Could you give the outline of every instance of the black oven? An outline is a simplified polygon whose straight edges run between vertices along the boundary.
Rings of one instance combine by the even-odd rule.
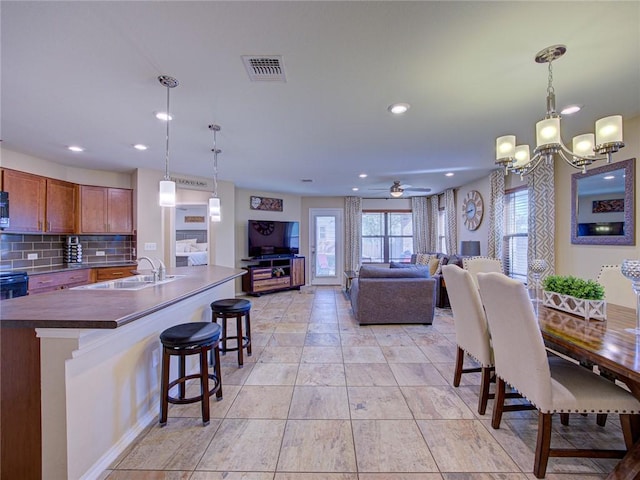
[[[0,300],[10,299],[16,297],[27,295],[28,289],[28,276],[26,272],[0,272]]]

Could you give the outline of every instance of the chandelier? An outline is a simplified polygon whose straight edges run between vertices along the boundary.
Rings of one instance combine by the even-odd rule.
[[[171,88],[175,88],[179,83],[175,78],[165,75],[158,76],[158,80],[167,90],[166,128],[166,140],[165,163],[165,172],[163,180],[159,183],[159,205],[166,207],[175,207],[176,201],[176,184],[170,179],[169,172],[169,126],[171,118],[170,113],[170,92],[169,94]]]
[[[213,131],[214,137],[213,147],[212,151],[214,156],[213,186],[214,184],[213,195],[209,200],[209,214],[212,222],[221,222],[221,206],[217,191],[218,162],[217,155],[222,152],[217,147],[217,138],[216,134],[222,129],[219,125],[214,124],[207,127]]]
[[[536,169],[544,159],[549,165],[557,155],[574,168],[581,169],[584,174],[586,167],[595,161],[607,159],[607,163],[611,163],[611,155],[624,146],[622,135],[622,116],[618,115],[611,116],[600,119],[595,122],[595,135],[591,133],[579,135],[573,138],[573,150],[569,150],[563,143],[560,133],[560,114],[556,112],[555,97],[553,82],[552,62],[566,54],[566,45],[555,45],[541,50],[535,57],[536,63],[548,63],[548,81],[546,102],[547,108],[545,118],[536,124],[536,147],[531,158],[529,145],[516,145],[516,139],[514,135],[501,136],[496,139],[496,163],[505,168],[505,174],[512,172],[527,175]]]

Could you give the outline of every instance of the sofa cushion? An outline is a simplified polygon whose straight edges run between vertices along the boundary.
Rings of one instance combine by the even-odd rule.
[[[390,264],[390,268],[416,268],[416,265],[411,263],[399,262],[395,262],[391,261]]]
[[[359,271],[359,278],[429,278],[430,276],[428,267],[424,266],[414,266],[411,268],[389,268],[366,265],[362,265]]]

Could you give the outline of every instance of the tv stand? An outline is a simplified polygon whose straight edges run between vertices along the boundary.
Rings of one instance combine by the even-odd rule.
[[[305,257],[299,256],[287,256],[289,257],[265,258],[243,261],[255,261],[258,263],[244,267],[248,272],[247,274],[242,276],[242,290],[251,295],[259,296],[264,293],[268,293],[285,290],[295,289],[299,290],[305,283]]]

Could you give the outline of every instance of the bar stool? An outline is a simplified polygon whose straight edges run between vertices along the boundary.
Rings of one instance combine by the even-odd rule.
[[[245,299],[234,299],[222,299],[211,303],[212,317],[212,322],[217,323],[218,318],[222,319],[222,332],[221,341],[222,345],[220,351],[224,354],[231,351],[238,351],[238,363],[239,367],[243,367],[243,349],[246,348],[248,357],[252,355],[251,344],[250,316],[251,302]],[[227,336],[227,319],[236,317],[236,336]],[[235,340],[235,347],[230,347],[226,344],[228,340]],[[242,319],[243,315],[245,319],[245,331],[243,336]]]
[[[165,330],[161,333],[160,338],[163,348],[161,387],[161,409],[159,422],[161,426],[167,425],[168,403],[177,404],[186,404],[200,401],[201,405],[203,424],[208,425],[210,420],[209,397],[215,393],[218,401],[222,399],[222,389],[219,354],[219,341],[221,329],[219,325],[207,322],[196,322],[176,325]],[[198,373],[186,375],[185,356],[200,354]],[[187,398],[185,396],[185,389],[186,381],[192,379],[200,379],[200,395]],[[179,356],[179,378],[170,382],[170,356]],[[207,354],[211,350],[215,359],[213,375],[208,373],[208,365]],[[178,384],[178,397],[172,397],[168,392]],[[215,380],[213,388],[209,389],[209,379]]]

